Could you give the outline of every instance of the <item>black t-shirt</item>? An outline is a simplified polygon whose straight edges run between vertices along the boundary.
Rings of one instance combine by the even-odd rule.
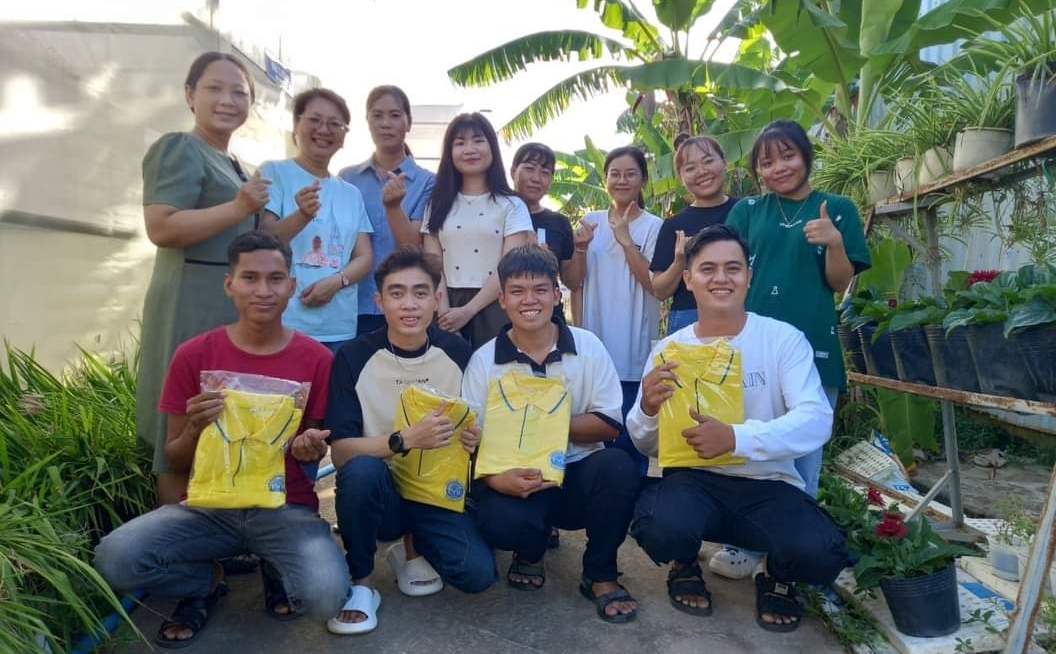
[[[731,197],[724,203],[714,207],[688,207],[679,213],[665,220],[659,231],[650,270],[654,272],[662,272],[671,266],[674,260],[674,252],[676,240],[676,231],[682,230],[686,237],[690,238],[706,227],[724,223],[727,215],[739,198]],[[681,279],[674,293],[671,306],[671,310],[696,309],[696,302]]]
[[[573,256],[574,246],[573,235],[569,219],[560,213],[546,209],[531,214],[532,224],[540,244],[545,244],[561,262],[571,260]],[[545,230],[541,235],[540,229]]]

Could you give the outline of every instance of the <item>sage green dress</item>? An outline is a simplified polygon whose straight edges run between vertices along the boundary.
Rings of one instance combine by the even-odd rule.
[[[153,472],[166,472],[170,470],[164,451],[167,417],[159,411],[158,404],[170,358],[179,344],[207,330],[237,320],[237,312],[222,288],[227,268],[227,247],[234,237],[255,228],[255,217],[250,216],[203,242],[183,248],[159,247],[143,308],[137,392],[136,426],[139,437],[154,447]],[[233,160],[190,133],[170,133],[163,136],[150,147],[143,160],[143,205],[162,204],[185,209],[207,208],[231,201],[237,194],[242,182]]]

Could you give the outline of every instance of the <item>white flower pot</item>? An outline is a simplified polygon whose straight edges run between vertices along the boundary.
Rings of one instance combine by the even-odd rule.
[[[959,171],[967,169],[999,156],[1011,150],[1013,143],[1013,130],[998,128],[968,127],[958,133],[955,143],[953,159],[953,171]]]
[[[1019,554],[1017,548],[1001,539],[994,537],[988,537],[988,551],[987,558],[996,576],[1009,581],[1019,581],[1020,575]]]
[[[893,179],[896,190],[899,194],[904,194],[913,192],[916,188],[917,184],[916,177],[916,161],[914,157],[905,157],[898,160],[895,165]]]
[[[871,203],[875,204],[897,195],[899,190],[896,187],[894,176],[894,172],[890,170],[878,170],[869,173],[867,184]]]
[[[952,154],[948,148],[944,147],[933,147],[926,151],[923,156],[917,177],[918,187],[933,183],[951,172],[952,168]]]

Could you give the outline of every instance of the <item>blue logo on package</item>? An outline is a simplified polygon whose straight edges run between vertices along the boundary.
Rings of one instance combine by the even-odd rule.
[[[267,485],[269,491],[274,492],[285,492],[284,475],[279,474],[268,480]]]
[[[565,467],[565,452],[560,450],[554,451],[550,454],[549,461],[552,467],[559,470],[563,470]]]
[[[453,500],[461,499],[464,495],[465,491],[465,487],[463,483],[457,480],[449,480],[445,486],[445,494],[448,499]]]

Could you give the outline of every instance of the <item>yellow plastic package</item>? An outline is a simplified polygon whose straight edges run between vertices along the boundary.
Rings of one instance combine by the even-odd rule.
[[[492,474],[498,474],[517,467],[540,469],[545,480],[562,484],[564,475],[565,453],[568,445],[571,411],[571,399],[561,379],[541,377],[509,371],[500,377],[492,379],[489,384],[481,444],[475,468],[476,478]]]
[[[476,415],[463,400],[445,396],[435,391],[412,385],[406,387],[400,395],[393,428],[399,430],[406,429],[446,402],[444,414],[454,425],[454,435],[446,446],[433,449],[413,449],[405,456],[397,455],[391,458],[391,470],[399,494],[404,499],[463,513],[469,476],[470,456],[461,443],[460,437],[464,428],[476,422]]]
[[[285,453],[287,442],[298,433],[311,384],[257,375],[219,371],[202,371],[201,386],[203,391],[225,391],[224,407],[219,417],[203,431],[197,444],[187,494],[187,504],[191,506],[222,509],[277,508],[285,505]]]
[[[702,414],[729,424],[744,423],[744,409],[742,379],[741,353],[725,339],[718,339],[705,344],[694,345],[673,341],[668,342],[654,358],[655,367],[672,360],[680,364],[672,372],[676,377],[674,395],[661,405],[659,416],[659,467],[704,467],[734,465],[745,462],[745,458],[726,454],[708,459],[700,458],[682,435],[682,431],[697,425],[689,413],[690,407]]]

